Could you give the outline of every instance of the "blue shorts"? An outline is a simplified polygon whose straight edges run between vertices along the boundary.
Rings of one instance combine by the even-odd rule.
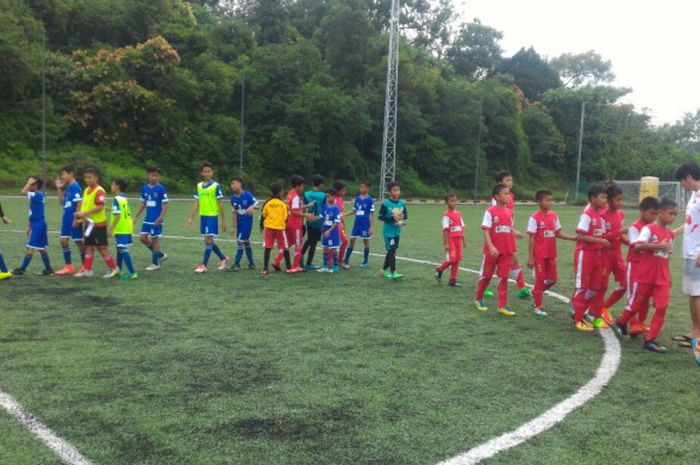
[[[325,236],[325,230],[323,233],[322,240],[322,244],[324,248],[335,249],[339,249],[341,244],[340,237],[339,229],[337,228],[330,234],[329,238]]]
[[[218,216],[200,216],[200,234],[204,236],[218,236]]]
[[[386,250],[389,251],[393,248],[398,250],[400,238],[399,236],[394,236],[396,237],[386,237],[384,238],[385,242]]]
[[[64,216],[62,222],[60,234],[60,238],[65,239],[71,239],[74,241],[83,241],[83,229],[82,224],[75,228],[73,226],[73,216]]]
[[[352,231],[351,238],[360,238],[368,240],[371,239],[371,235],[369,231],[371,225],[361,222],[355,221]]]
[[[143,222],[141,230],[141,235],[148,235],[152,237],[162,237],[163,233],[163,224],[156,226],[156,224]]]
[[[252,233],[253,226],[252,222],[247,224],[241,225],[237,225],[237,241],[244,242],[249,241]]]
[[[115,234],[115,240],[117,248],[126,248],[132,245],[132,235],[128,234]]]
[[[41,250],[48,248],[48,230],[46,222],[41,221],[31,224],[30,234],[27,246],[29,248]]]

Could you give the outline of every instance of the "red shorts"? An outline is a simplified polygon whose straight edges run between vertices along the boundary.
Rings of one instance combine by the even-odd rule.
[[[502,279],[508,279],[514,255],[499,255],[495,257],[485,254],[482,265],[481,276],[491,278],[495,272],[498,277]]]
[[[290,227],[288,226],[285,232],[287,238],[287,242],[290,247],[294,246],[297,248],[301,248],[303,239],[303,227]]]
[[[556,282],[557,280],[557,267],[556,258],[546,258],[542,259],[535,259],[534,271],[535,279],[538,280]]]
[[[608,277],[607,264],[607,260],[603,255],[603,250],[576,250],[574,257],[575,289],[598,290],[603,289],[603,281]]]
[[[285,250],[289,248],[286,232],[285,230],[281,230],[265,229],[263,235],[264,244],[264,248],[268,249],[272,249],[274,247],[274,243],[277,242],[278,248],[281,250]]]
[[[464,237],[449,237],[449,251],[447,255],[447,261],[454,262],[460,262],[463,257],[463,245]]]
[[[626,284],[627,278],[627,264],[623,256],[621,249],[610,249],[602,251],[607,260],[608,277],[611,272],[616,282],[623,285]]]
[[[664,309],[669,306],[670,292],[670,286],[664,286],[653,284],[642,283],[634,282],[630,290],[629,303],[631,310],[637,312],[648,309],[648,304],[650,299],[653,299],[655,309]]]

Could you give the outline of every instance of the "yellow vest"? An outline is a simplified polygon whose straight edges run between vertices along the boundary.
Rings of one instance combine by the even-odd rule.
[[[285,202],[276,198],[268,200],[263,209],[262,214],[264,218],[263,226],[267,229],[276,230],[285,230],[288,216],[288,208]]]
[[[84,190],[83,197],[83,201],[81,207],[81,212],[85,212],[94,208],[98,205],[95,203],[97,196],[101,193],[106,200],[106,194],[103,188],[98,185],[90,193],[90,188],[88,187]],[[89,214],[87,217],[97,225],[107,222],[107,217],[106,210],[102,209],[96,213]]]
[[[115,198],[119,208],[119,217],[112,215],[112,224],[114,228],[114,235],[131,235],[133,232],[133,222],[130,207],[127,199],[121,195],[117,195]]]
[[[220,214],[219,205],[219,200],[217,196],[220,189],[219,184],[212,180],[210,185],[204,188],[204,182],[197,183],[197,197],[199,201],[199,210],[200,216],[210,217],[212,216],[216,217]]]

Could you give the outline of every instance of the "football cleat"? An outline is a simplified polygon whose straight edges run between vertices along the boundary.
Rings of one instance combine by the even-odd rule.
[[[331,273],[340,273],[340,270],[338,266],[334,266],[328,271]]]
[[[474,304],[476,308],[476,309],[483,312],[488,310],[488,309],[483,301],[484,300],[477,300],[473,302],[475,303]]]
[[[609,326],[602,317],[600,317],[595,319],[592,323],[594,328],[599,329],[605,329],[609,328]]]
[[[153,271],[159,270],[161,267],[160,265],[152,264],[145,268],[145,270],[150,272]]]
[[[438,268],[436,268],[435,273],[435,278],[438,283],[441,282],[443,273],[443,271]]]
[[[614,320],[612,316],[607,308],[603,308],[601,316],[607,325],[610,326],[614,323]]]
[[[639,322],[635,322],[631,324],[630,323],[629,334],[630,336],[634,338],[638,337],[638,336],[647,332],[646,328],[644,324]]]
[[[38,276],[51,276],[55,273],[54,272],[52,268],[46,268],[40,272],[37,273]]]
[[[72,275],[76,273],[76,271],[72,264],[68,264],[64,266],[64,267],[54,273],[58,276],[71,275]]]
[[[612,327],[613,331],[619,336],[617,337],[625,337],[629,335],[629,333],[626,325],[624,325],[619,322],[615,322]]]
[[[459,283],[455,280],[450,280],[448,284],[449,287],[458,288],[464,287]]]
[[[360,268],[364,269],[367,268],[368,268],[369,264],[366,262],[364,262],[360,264]]]
[[[329,267],[324,266],[316,270],[316,272],[322,273],[326,273],[331,271]]]
[[[239,264],[233,264],[229,269],[229,271],[233,272],[237,272],[241,270],[241,268]]]
[[[645,341],[643,348],[645,350],[656,353],[660,353],[664,354],[667,353],[667,348],[659,344],[654,340],[650,340],[652,341]]]
[[[116,277],[118,277],[120,273],[120,270],[116,268],[109,271],[105,274],[103,276],[104,279],[110,279]]]
[[[544,317],[548,316],[548,313],[545,311],[539,308],[535,308],[533,311],[533,313],[537,316]]]
[[[208,270],[206,266],[202,264],[200,264],[194,271],[195,273],[200,274],[206,273]]]
[[[12,277],[13,276],[12,272],[6,271],[8,272],[0,272],[0,280],[4,280]]]
[[[226,268],[230,260],[230,259],[227,255],[222,261],[221,259],[218,268],[219,271],[224,271]]]
[[[74,275],[72,275],[76,278],[90,278],[94,277],[94,271],[92,270],[82,270],[84,271],[80,271]]]
[[[577,331],[587,332],[594,331],[594,329],[592,325],[584,320],[574,323],[574,325]]]
[[[13,275],[16,276],[23,276],[26,274],[26,270],[23,268],[15,268],[17,269],[13,270]]]
[[[397,281],[403,278],[404,275],[396,272],[393,272],[391,275],[391,279],[394,279],[392,280]]]
[[[120,278],[120,280],[125,281],[135,280],[138,279],[138,274],[136,273],[124,273]]]
[[[349,264],[345,263],[343,263],[339,265],[340,267],[341,268],[345,270],[349,270],[351,268]]]
[[[505,316],[512,317],[516,316],[517,315],[515,311],[511,310],[508,306],[505,306],[498,309],[498,313]]]

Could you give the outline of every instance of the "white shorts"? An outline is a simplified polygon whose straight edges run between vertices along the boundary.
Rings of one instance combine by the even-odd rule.
[[[684,264],[683,281],[682,285],[684,294],[689,296],[696,297],[700,296],[700,267],[696,266],[696,261],[693,259],[685,259]]]

